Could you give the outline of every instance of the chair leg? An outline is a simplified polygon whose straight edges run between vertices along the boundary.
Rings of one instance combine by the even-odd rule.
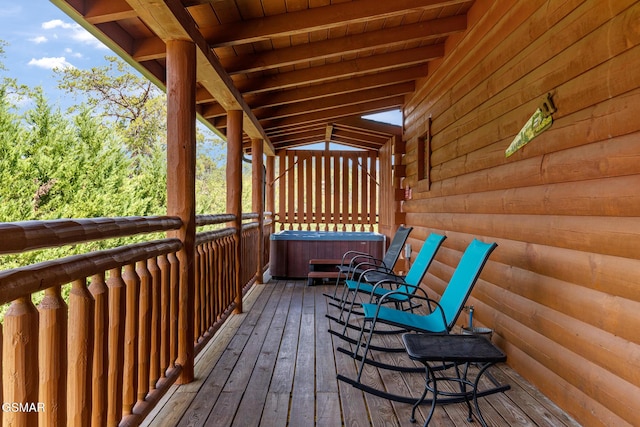
[[[356,303],[355,299],[356,300],[358,292],[356,291],[352,291],[354,292],[349,291],[347,296],[352,293],[352,297],[350,302],[348,302],[349,306],[349,309],[347,313],[346,318],[343,318],[344,309],[344,305],[343,307],[343,311],[341,311],[340,316],[340,320],[344,322],[343,335],[346,335],[347,331],[349,327],[349,321],[353,312],[354,307]]]
[[[339,273],[335,283],[334,290],[332,294],[326,293],[323,294],[324,296],[336,301],[340,300],[337,296],[339,287],[340,281],[344,273],[340,272]],[[345,279],[347,278],[345,274]]]
[[[375,318],[369,322],[371,322],[371,326],[369,328],[369,333],[366,342],[363,355],[360,364],[357,377],[357,382],[361,382],[361,377],[363,372],[372,338],[375,328],[376,319]],[[361,346],[366,327],[368,321],[364,318],[363,324],[354,353],[354,358],[357,358],[359,351],[358,351]]]

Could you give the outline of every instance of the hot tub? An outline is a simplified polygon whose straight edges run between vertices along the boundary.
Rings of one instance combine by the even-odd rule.
[[[385,247],[385,235],[372,232],[341,232],[319,231],[304,231],[286,230],[270,235],[270,273],[275,278],[306,278],[309,271],[309,260],[318,258],[331,259],[340,259],[346,251],[355,250],[368,253],[377,258],[382,258]]]

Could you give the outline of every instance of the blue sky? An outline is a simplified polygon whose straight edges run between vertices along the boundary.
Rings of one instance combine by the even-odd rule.
[[[50,2],[46,0],[31,0],[23,2],[0,0],[0,39],[9,44],[5,48],[5,56],[1,59],[6,69],[0,76],[15,78],[21,83],[32,87],[41,86],[51,102],[64,102],[64,97],[57,89],[57,80],[52,70],[56,67],[75,67],[84,69],[105,64],[104,56],[112,53],[106,47]]]
[[[0,72],[0,77],[17,78],[18,82],[32,87],[41,86],[50,102],[56,104],[65,109],[72,100],[68,100],[57,88],[57,79],[52,70],[56,67],[73,67],[85,69],[106,64],[105,55],[114,55],[111,51],[76,23],[48,0],[29,0],[25,2],[8,0],[0,0],[0,39],[8,43],[5,47],[5,56],[1,60],[7,70]],[[397,111],[375,115],[372,119],[401,125],[401,113]]]

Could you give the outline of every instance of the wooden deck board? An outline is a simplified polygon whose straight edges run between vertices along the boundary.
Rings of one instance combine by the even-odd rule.
[[[327,426],[408,426],[412,405],[388,401],[365,393],[336,379],[336,373],[356,377],[357,363],[347,355],[337,352],[339,346],[349,348],[348,344],[326,332],[332,324],[324,315],[337,309],[329,306],[322,292],[333,292],[333,284],[309,287],[304,280],[294,281],[272,281],[265,285],[256,285],[248,295],[250,311],[233,316],[196,358],[196,380],[190,384],[172,387],[161,405],[145,421],[144,426]],[[506,365],[499,365],[490,370],[499,381],[510,383],[512,390],[480,399],[480,406],[489,425],[550,426],[576,426],[575,422]],[[416,396],[420,394],[424,385],[424,374],[400,374],[368,367],[364,375],[364,381],[393,393]],[[464,403],[437,407],[430,425],[440,426],[479,425],[466,422],[467,409]],[[405,354],[376,354],[380,361],[416,365]],[[429,407],[421,407],[416,415],[418,426],[424,422]],[[388,345],[398,346],[400,342],[398,336],[387,336],[381,339]]]

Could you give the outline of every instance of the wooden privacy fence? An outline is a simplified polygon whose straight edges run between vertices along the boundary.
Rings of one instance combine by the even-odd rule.
[[[54,425],[138,425],[179,376],[187,345],[194,345],[197,352],[201,343],[225,320],[233,305],[238,287],[233,281],[235,232],[231,227],[197,234],[194,337],[186,337],[179,325],[187,310],[183,306],[185,288],[179,279],[179,265],[176,253],[183,248],[179,239],[159,239],[50,261],[0,272],[0,303],[10,303],[2,324],[2,401],[9,410],[0,411],[3,425],[21,426]],[[0,224],[3,241],[0,253],[5,254],[80,242],[176,229],[181,226],[181,219],[174,217],[111,218],[13,223]],[[220,224],[233,219],[232,214],[201,217],[198,225]],[[241,277],[251,284],[258,264],[247,262],[246,269],[253,268],[253,276],[243,270]],[[244,246],[256,248],[254,233],[248,231]],[[45,295],[36,308],[32,295],[42,290]],[[244,255],[245,260],[257,259],[248,250]],[[63,288],[68,291],[68,299],[63,298]],[[258,230],[252,223],[249,230]]]
[[[275,221],[280,222],[280,229],[294,229],[346,231],[365,230],[372,231],[378,220],[378,202],[380,193],[378,179],[378,151],[335,151],[287,150],[278,155],[278,171],[275,180],[269,184],[274,186],[278,205],[276,209]]]

